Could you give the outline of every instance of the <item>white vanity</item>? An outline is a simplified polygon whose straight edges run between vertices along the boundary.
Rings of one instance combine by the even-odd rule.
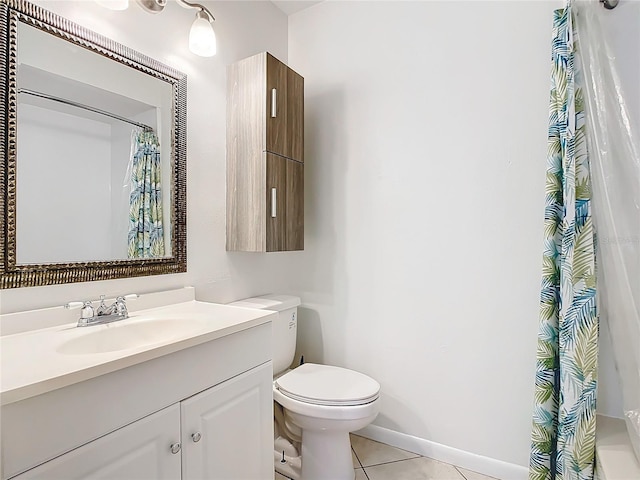
[[[185,288],[179,303],[148,308],[153,299],[172,297],[158,294],[144,295],[130,307],[130,318],[111,324],[80,328],[73,322],[0,337],[0,354],[2,479],[77,479],[89,477],[103,479],[273,479],[272,441],[273,437],[271,339],[271,318],[276,313],[193,301],[193,291]],[[70,315],[59,308],[15,314],[20,318],[3,317],[3,327],[33,317],[35,325],[48,315]]]

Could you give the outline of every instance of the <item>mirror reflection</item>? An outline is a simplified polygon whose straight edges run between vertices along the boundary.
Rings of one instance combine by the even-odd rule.
[[[172,98],[172,84],[25,24],[18,22],[17,81],[16,240],[16,265],[87,262],[171,257],[172,251]]]
[[[22,0],[18,2],[0,2],[0,68],[6,80],[0,97],[0,148],[2,156],[0,167],[0,207],[5,222],[0,222],[0,288],[15,288],[186,272],[186,75],[120,43],[91,31],[37,5]]]

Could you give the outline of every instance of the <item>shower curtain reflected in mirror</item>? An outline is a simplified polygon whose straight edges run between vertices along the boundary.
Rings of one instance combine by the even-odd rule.
[[[165,256],[162,197],[161,185],[162,181],[160,147],[158,137],[154,131],[138,129],[132,132],[132,151],[130,167],[130,177],[131,185],[129,218],[128,251],[129,258],[157,258]]]

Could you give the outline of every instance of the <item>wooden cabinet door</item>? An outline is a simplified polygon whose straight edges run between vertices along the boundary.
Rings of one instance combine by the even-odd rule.
[[[286,160],[286,218],[285,251],[304,250],[304,164],[291,160]]]
[[[286,236],[287,224],[287,159],[270,153],[266,153],[266,222],[266,251],[270,252],[287,250],[287,240]]]
[[[275,155],[266,153],[266,215],[266,252],[304,250],[304,164]]]
[[[266,151],[278,154],[284,156],[288,156],[287,121],[287,87],[288,67],[270,54],[266,54],[266,66],[267,70],[266,77],[266,103],[267,107],[266,116]]]
[[[172,480],[179,479],[181,474],[180,435],[180,405],[173,405],[102,437],[15,477],[14,480],[71,480],[91,478],[97,480],[121,480],[125,479],[148,480]],[[173,452],[170,447],[176,444]]]
[[[182,480],[262,480],[274,477],[273,454],[273,429],[272,368],[271,361],[259,366],[181,402],[183,443],[183,461]]]
[[[287,133],[288,137],[287,146],[288,147],[286,155],[289,158],[302,162],[304,161],[304,78],[291,69],[287,67]]]

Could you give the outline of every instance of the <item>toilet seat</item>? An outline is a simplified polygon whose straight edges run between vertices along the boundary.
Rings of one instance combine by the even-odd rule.
[[[365,405],[374,401],[378,398],[380,390],[380,384],[364,374],[348,369],[332,366],[306,363],[283,375],[275,380],[274,387],[283,395],[296,401],[314,405],[342,407]]]

